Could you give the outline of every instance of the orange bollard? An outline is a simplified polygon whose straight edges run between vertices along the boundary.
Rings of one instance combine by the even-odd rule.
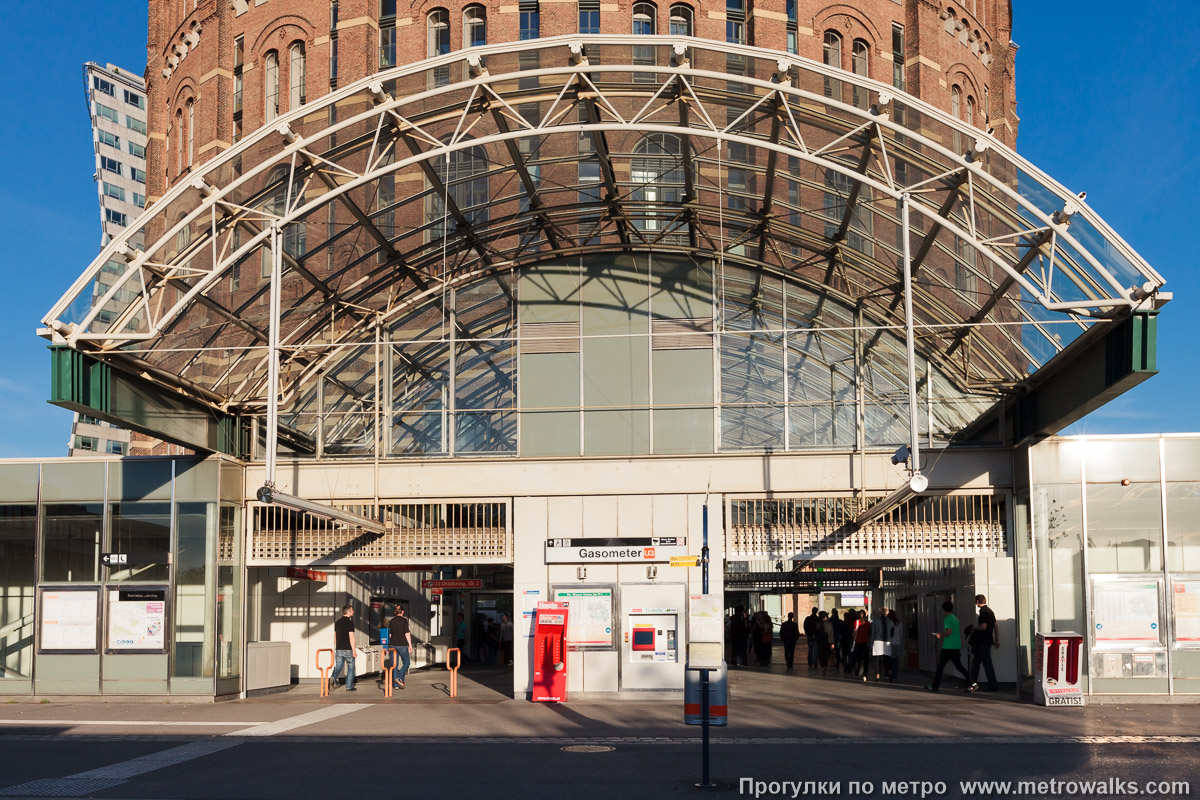
[[[328,676],[334,665],[335,659],[334,649],[319,649],[316,653],[316,667],[321,674],[320,697],[326,697],[329,693]],[[329,653],[329,664],[322,668],[320,655],[323,653]]]
[[[392,675],[397,665],[398,655],[396,648],[388,647],[381,649],[381,667],[384,673],[384,694],[385,698],[391,698],[393,695],[393,686]],[[382,666],[388,663],[387,654],[391,652],[391,666]]]
[[[451,671],[450,692],[450,698],[457,698],[457,674],[461,664],[461,652],[459,648],[451,648],[447,650],[447,669]],[[451,667],[451,654],[455,654],[454,665]]]

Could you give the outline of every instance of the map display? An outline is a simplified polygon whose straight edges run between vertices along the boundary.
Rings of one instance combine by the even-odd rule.
[[[1120,645],[1156,645],[1160,643],[1159,595],[1157,582],[1111,581],[1096,580],[1093,585],[1094,611],[1094,638],[1097,644]]]
[[[158,590],[136,591],[121,590],[109,592],[108,617],[108,650],[165,650],[165,632],[166,614],[165,591]]]
[[[613,647],[613,591],[611,587],[588,587],[584,588],[555,589],[555,600],[568,606],[570,610],[568,621],[566,642],[571,648],[594,647]]]

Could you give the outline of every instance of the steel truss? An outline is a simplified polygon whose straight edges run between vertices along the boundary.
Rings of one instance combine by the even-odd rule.
[[[475,48],[376,74],[293,111],[254,133],[180,182],[102,252],[44,318],[43,335],[56,343],[153,368],[157,379],[212,398],[223,408],[263,409],[271,371],[292,391],[352,345],[375,342],[380,329],[422,303],[443,307],[453,288],[541,261],[624,250],[676,253],[789,277],[854,312],[879,335],[905,327],[902,252],[910,250],[916,348],[965,390],[1003,391],[1046,362],[1089,325],[1162,304],[1164,280],[1076,196],[987,134],[883,84],[776,51],[677,37],[596,36],[536,40]],[[647,183],[625,177],[635,155],[628,139],[657,134],[679,138],[683,190],[677,203],[647,198]],[[220,281],[265,251],[275,278],[236,302]],[[314,231],[342,208],[350,217],[315,248],[288,248],[288,231]],[[826,78],[869,93],[866,110],[823,95],[820,88]],[[583,136],[599,166],[599,182],[584,182],[576,171]],[[656,48],[656,64],[632,63],[633,44]],[[487,181],[487,198],[463,208],[478,181]],[[271,285],[278,326],[260,311]],[[935,257],[962,277],[953,280],[927,266]],[[462,160],[482,167],[462,177],[451,165]],[[400,226],[388,221],[407,213],[421,224]],[[901,227],[901,204],[913,221]],[[437,85],[446,72],[461,79]]]

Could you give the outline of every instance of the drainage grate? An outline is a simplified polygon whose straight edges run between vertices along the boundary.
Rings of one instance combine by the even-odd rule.
[[[594,753],[609,752],[616,749],[610,746],[592,745],[573,745],[560,748],[564,752],[589,753]]]

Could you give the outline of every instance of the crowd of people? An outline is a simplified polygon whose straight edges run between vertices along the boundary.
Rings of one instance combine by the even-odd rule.
[[[794,613],[788,613],[778,632],[787,669],[793,669],[797,645],[802,639],[807,647],[807,667],[826,676],[832,671],[855,679],[896,682],[899,675],[900,662],[906,651],[906,632],[894,608],[877,607],[872,617],[866,609],[820,610],[814,607],[801,623],[796,623]],[[925,688],[935,692],[939,690],[945,668],[952,664],[964,678],[966,692],[978,691],[977,681],[980,668],[987,674],[987,691],[996,691],[997,685],[991,654],[1000,645],[995,617],[983,595],[976,595],[977,621],[961,630],[952,602],[943,603],[942,629],[932,632],[941,645],[934,681]],[[774,624],[769,614],[761,609],[748,616],[745,608],[739,605],[727,622],[727,638],[730,648],[729,665],[748,664],[752,652],[758,667],[771,665]],[[970,671],[961,664],[961,652],[964,637],[970,646]]]

